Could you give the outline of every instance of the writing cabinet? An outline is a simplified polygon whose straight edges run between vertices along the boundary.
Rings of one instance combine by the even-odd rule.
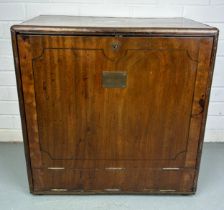
[[[132,193],[191,194],[195,192],[198,174],[214,62],[217,43],[218,29],[190,20],[182,18],[150,19],[116,18],[54,16],[40,16],[11,28],[19,98],[30,191],[35,194],[61,194]]]

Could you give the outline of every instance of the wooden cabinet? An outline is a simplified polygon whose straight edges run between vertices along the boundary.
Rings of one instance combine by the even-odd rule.
[[[99,18],[87,17],[40,16],[34,19],[12,27],[12,36],[19,98],[29,182],[31,192],[37,194],[128,193],[169,193],[190,194],[195,192],[204,132],[217,40],[218,29],[182,18],[168,19]]]

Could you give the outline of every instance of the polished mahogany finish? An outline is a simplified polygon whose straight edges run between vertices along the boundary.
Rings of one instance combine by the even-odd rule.
[[[217,44],[218,29],[182,18],[166,19],[103,18],[58,16],[40,16],[34,19],[12,27],[12,37],[21,115],[30,189],[33,194],[56,194],[137,193],[150,194],[155,193],[168,194],[191,194],[195,192],[198,174],[214,62]]]

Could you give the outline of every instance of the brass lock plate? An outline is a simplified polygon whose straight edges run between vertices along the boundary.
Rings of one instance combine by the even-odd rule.
[[[102,74],[102,86],[105,88],[125,88],[127,85],[127,72],[123,71],[103,71]]]

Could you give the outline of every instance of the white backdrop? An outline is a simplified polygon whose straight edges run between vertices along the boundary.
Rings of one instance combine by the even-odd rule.
[[[205,141],[224,141],[224,0],[63,0],[12,0],[8,1],[4,0],[0,0],[0,141],[22,141],[21,129],[18,104],[14,69],[12,55],[10,36],[9,29],[12,24],[20,23],[22,21],[31,18],[40,14],[60,14],[90,16],[108,16],[153,17],[186,17],[216,26],[220,29],[219,43],[214,75],[212,87],[212,91],[209,109],[209,114],[207,123]]]

